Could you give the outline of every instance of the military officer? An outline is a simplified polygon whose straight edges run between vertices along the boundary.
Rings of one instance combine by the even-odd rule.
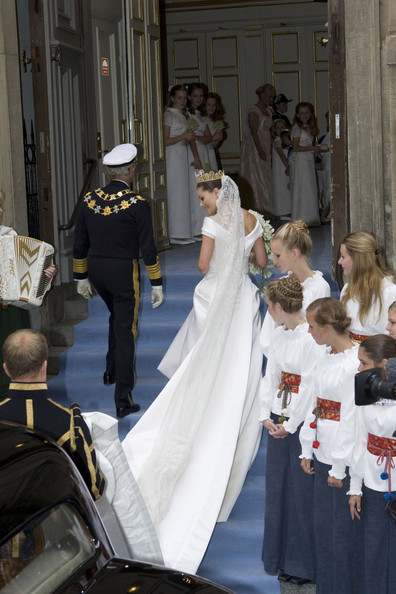
[[[105,489],[105,481],[96,463],[96,456],[90,432],[83,418],[78,404],[74,403],[69,407],[62,406],[49,397],[46,381],[48,350],[46,339],[41,333],[28,329],[21,329],[9,335],[5,341],[3,347],[4,370],[11,379],[7,397],[0,401],[0,419],[16,422],[25,426],[30,429],[36,429],[51,438],[69,454],[82,476],[94,499],[98,499]]]
[[[152,286],[151,301],[153,309],[161,305],[163,299],[161,271],[153,236],[150,207],[146,199],[133,193],[130,188],[134,173],[137,150],[133,144],[127,143],[117,146],[103,158],[103,162],[108,168],[110,183],[103,188],[92,191],[85,196],[75,228],[73,258],[74,277],[77,281],[77,291],[87,299],[92,295],[91,282],[105,303],[110,313],[106,367],[103,380],[106,385],[116,383],[114,396],[117,416],[121,418],[140,409],[140,405],[133,403],[132,392],[135,381],[134,364],[140,288],[139,249],[142,256]]]
[[[286,114],[288,107],[288,103],[292,101],[288,99],[284,94],[278,94],[275,98],[272,107],[273,111],[272,118],[273,120],[280,119],[284,120],[286,129],[291,129],[292,126]]]

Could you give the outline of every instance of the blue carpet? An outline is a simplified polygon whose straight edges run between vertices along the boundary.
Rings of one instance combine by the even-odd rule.
[[[165,378],[155,369],[191,308],[194,287],[201,278],[196,266],[201,244],[196,244],[177,247],[160,254],[160,262],[165,279],[164,286],[166,298],[160,309],[152,310],[150,302],[150,286],[146,273],[142,273],[142,289],[136,361],[137,383],[133,393],[134,399],[142,408],[140,412],[119,421],[119,432],[121,441],[159,393],[165,384]],[[266,574],[263,568],[261,558],[264,518],[266,435],[263,434],[261,446],[228,522],[217,525],[198,574],[228,587],[237,594],[271,594],[280,592],[279,583],[276,577]],[[60,374],[49,381],[50,392],[52,397],[66,404],[76,400],[84,411],[98,410],[114,416],[113,386],[104,386],[102,382],[107,344],[108,312],[100,297],[95,297],[89,301],[89,318],[75,327],[75,344],[60,357]],[[338,297],[338,287],[331,280],[331,247],[329,226],[311,230],[314,246],[312,265],[323,272],[326,279],[331,285],[333,296]],[[280,276],[276,271],[273,278]]]

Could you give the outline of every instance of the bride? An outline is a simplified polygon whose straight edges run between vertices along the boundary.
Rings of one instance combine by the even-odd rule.
[[[170,378],[166,386],[122,443],[130,466],[140,488],[155,526],[166,565],[195,574],[205,552],[216,522],[226,521],[241,490],[247,473],[256,454],[261,434],[257,397],[261,376],[262,356],[259,345],[260,319],[258,290],[248,277],[249,256],[264,268],[267,260],[260,224],[252,214],[241,208],[238,189],[233,180],[221,172],[197,175],[199,199],[208,216],[204,219],[198,268],[205,275],[195,289],[194,306],[158,368]]]

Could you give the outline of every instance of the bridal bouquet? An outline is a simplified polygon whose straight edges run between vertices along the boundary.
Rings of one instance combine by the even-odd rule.
[[[261,225],[263,231],[262,235],[267,255],[267,264],[265,268],[259,266],[252,262],[249,263],[249,271],[256,276],[260,275],[262,279],[258,282],[258,286],[261,295],[264,295],[265,288],[268,283],[270,278],[272,275],[272,269],[274,268],[273,255],[270,248],[270,244],[274,231],[274,229],[269,221],[265,220],[261,214],[253,210],[248,211],[256,217]]]
[[[198,128],[199,126],[198,121],[191,117],[190,116],[187,120],[187,130],[195,132]]]
[[[217,131],[221,131],[225,129],[226,127],[224,120],[219,119],[221,120],[215,120],[213,123],[213,128]]]

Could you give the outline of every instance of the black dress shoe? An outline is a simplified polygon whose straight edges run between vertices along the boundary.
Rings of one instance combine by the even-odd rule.
[[[103,377],[103,381],[104,385],[111,385],[115,383],[115,377],[113,373],[108,371],[105,371]]]
[[[132,406],[118,407],[117,406],[116,413],[118,418],[123,418],[128,415],[139,411],[140,409],[140,405],[138,404],[133,404]]]
[[[287,574],[283,573],[285,572],[280,572],[278,576],[278,580],[282,582],[287,582],[291,581],[292,577],[291,575]]]
[[[293,585],[301,586],[306,584],[311,583],[311,580],[305,578],[301,578],[296,576],[291,576],[290,583],[295,584]]]

